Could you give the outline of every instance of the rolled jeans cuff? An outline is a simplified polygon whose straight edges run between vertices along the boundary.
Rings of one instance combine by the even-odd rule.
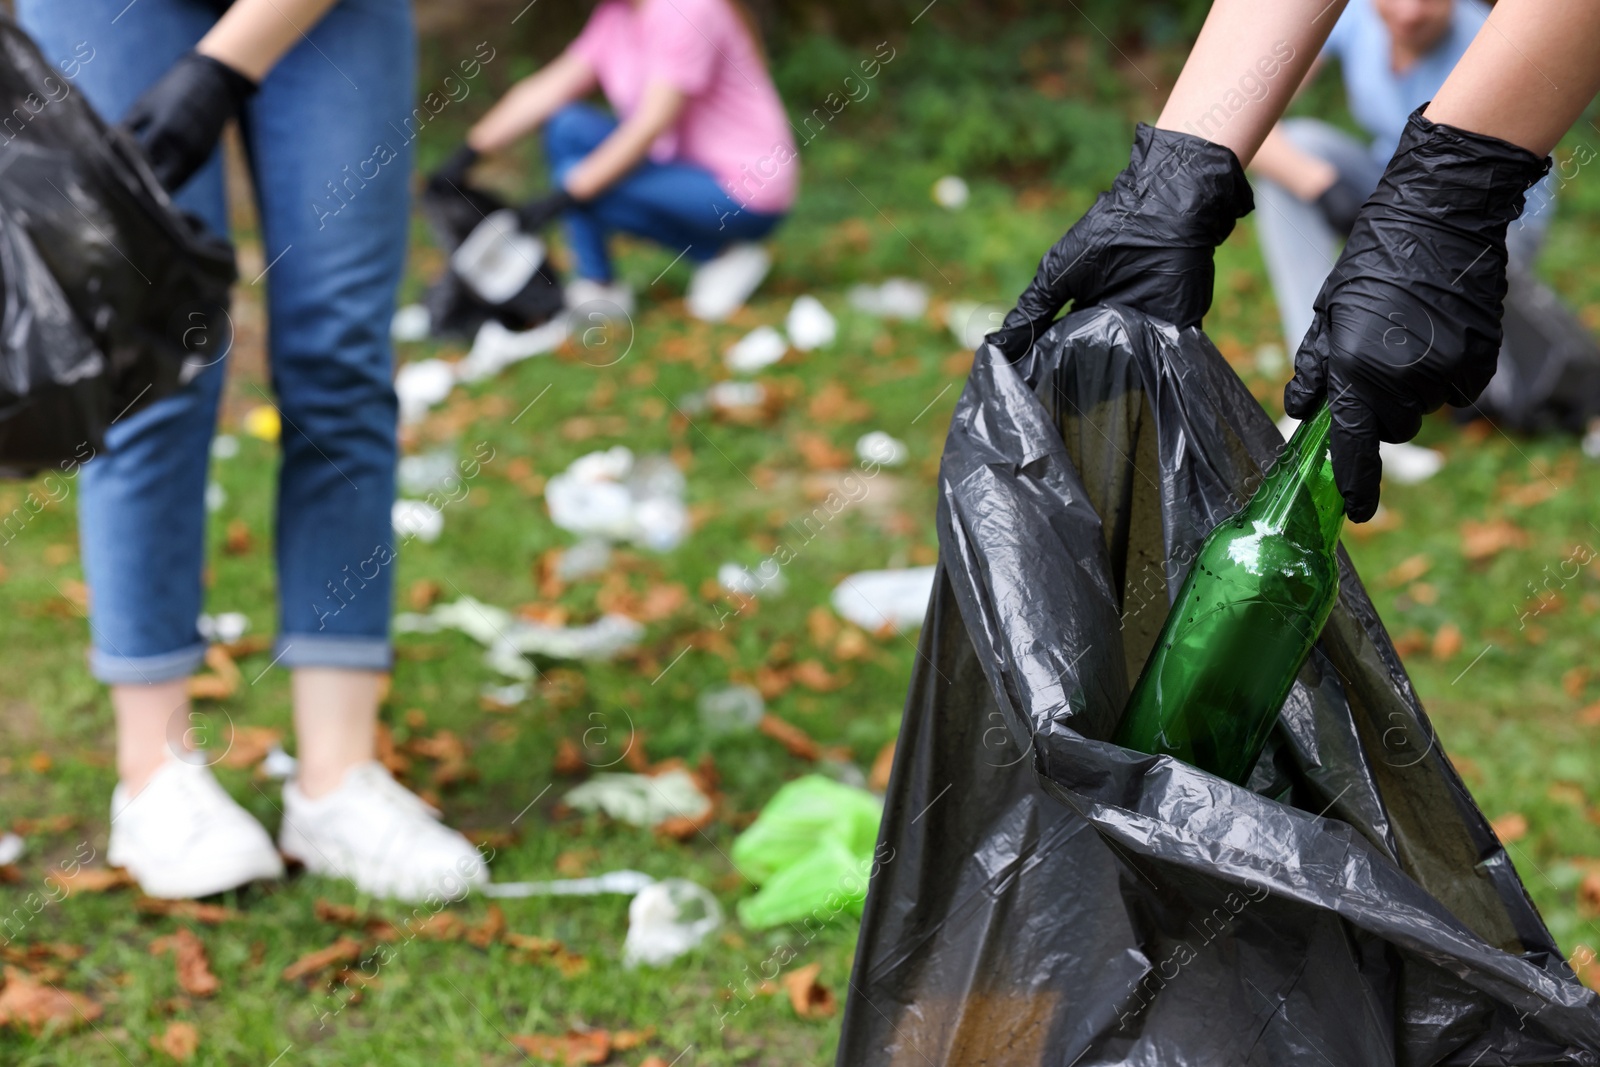
[[[391,641],[384,637],[338,636],[333,635],[282,633],[275,642],[273,664],[290,669],[304,667],[380,671],[391,669],[393,658]]]
[[[99,682],[110,685],[141,684],[157,684],[187,677],[195,673],[202,663],[207,646],[203,641],[175,651],[151,656],[133,657],[111,654],[97,647],[91,647],[89,654],[89,665],[91,673]]]

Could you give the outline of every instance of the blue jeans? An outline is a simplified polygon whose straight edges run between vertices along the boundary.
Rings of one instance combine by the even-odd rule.
[[[277,664],[384,670],[392,660],[388,637],[393,563],[391,515],[396,465],[396,413],[389,326],[406,250],[414,85],[415,45],[409,0],[342,0],[272,70],[242,116],[268,271],[240,284],[266,284],[271,380],[282,423],[275,538],[279,582]],[[176,393],[113,425],[105,452],[83,468],[79,517],[83,561],[91,590],[92,672],[107,683],[154,683],[185,677],[201,663],[205,646],[195,625],[202,606],[207,470],[226,365],[223,358]],[[216,5],[192,0],[17,0],[18,18],[52,62],[70,56],[81,41],[94,50],[73,84],[112,122],[218,19]],[[174,199],[226,234],[227,207],[219,152]]]
[[[611,283],[614,275],[607,244],[610,233],[621,232],[644,237],[700,263],[714,257],[731,243],[758,240],[770,233],[785,216],[742,209],[708,170],[687,162],[658,163],[646,160],[594,199],[563,214],[564,229],[580,276],[598,282]],[[561,184],[569,170],[598,146],[617,127],[617,120],[593,105],[570,104],[551,117],[544,127],[544,148],[556,184]]]

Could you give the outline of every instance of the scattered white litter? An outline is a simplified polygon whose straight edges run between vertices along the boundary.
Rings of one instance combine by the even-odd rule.
[[[239,612],[222,612],[214,615],[202,613],[197,619],[197,628],[202,638],[208,642],[228,644],[238,641],[249,628],[249,621],[247,616]]]
[[[406,493],[420,495],[440,489],[453,487],[460,477],[455,456],[447,450],[437,450],[426,453],[401,457],[398,463],[397,476],[401,490]]]
[[[855,285],[849,292],[849,302],[857,309],[875,316],[896,319],[914,319],[922,317],[927,309],[929,299],[927,287],[915,281],[899,277],[888,279],[876,286],[865,284]]]
[[[910,453],[906,444],[883,431],[872,431],[859,438],[856,444],[856,454],[863,462],[876,463],[885,466],[899,466],[905,463]]]
[[[398,308],[391,319],[391,337],[394,341],[405,342],[414,342],[426,339],[431,331],[431,315],[427,307],[419,304],[412,304]]]
[[[945,307],[945,323],[951,334],[963,348],[975,350],[982,344],[986,335],[1000,328],[1007,313],[1007,308],[997,304],[968,301],[953,301]]]
[[[513,683],[504,685],[486,684],[480,688],[480,698],[502,707],[513,707],[522,703],[527,698],[529,690],[525,683]]]
[[[521,681],[533,679],[535,671],[525,656],[534,655],[558,659],[607,660],[634,646],[644,633],[644,627],[632,618],[607,613],[593,623],[579,626],[549,626],[518,618],[506,610],[466,596],[449,603],[436,605],[429,614],[403,613],[394,617],[393,628],[396,633],[434,633],[446,629],[458,630],[487,647],[485,662],[501,673]]]
[[[590,896],[610,894],[634,895],[657,882],[653,877],[638,871],[623,869],[604,873],[597,876],[556,880],[492,883],[482,888],[483,895],[493,898],[523,898],[537,896]]]
[[[275,744],[270,747],[268,752],[260,765],[263,773],[270,779],[285,780],[295,776],[298,766],[296,758],[288,754],[279,746]]]
[[[573,582],[601,573],[610,565],[612,554],[610,545],[600,538],[586,538],[562,551],[555,565],[555,576],[563,582]]]
[[[582,456],[546,483],[545,498],[552,520],[562,528],[581,535],[614,541],[627,541],[658,551],[667,551],[679,545],[688,532],[689,516],[682,499],[685,487],[684,479],[669,457],[653,454],[637,458],[623,445]]]
[[[15,833],[8,832],[0,835],[0,866],[16,863],[23,856],[25,849],[25,841]]]
[[[1257,348],[1254,355],[1256,370],[1266,376],[1276,378],[1280,376],[1289,368],[1283,347],[1275,343],[1264,343]]]
[[[869,783],[866,775],[859,766],[848,760],[824,759],[817,762],[817,770],[838,782],[859,789],[868,789]]]
[[[935,572],[934,565],[909,569],[864,571],[849,576],[836,587],[831,596],[831,604],[841,616],[866,630],[876,631],[888,625],[902,632],[921,626],[931,596]]]
[[[1396,443],[1381,442],[1380,447],[1380,457],[1383,467],[1382,475],[1385,480],[1402,485],[1416,484],[1427,480],[1437,474],[1445,466],[1446,456],[1436,450],[1408,443]],[[1286,415],[1275,424],[1286,442],[1301,422]]]
[[[934,201],[946,209],[954,210],[963,207],[969,199],[970,191],[967,183],[960,176],[948,175],[937,180],[933,185],[932,194]]]
[[[620,773],[599,773],[566,793],[564,801],[576,810],[588,812],[602,812],[616,820],[640,827],[653,827],[673,818],[701,819],[710,810],[712,802],[700,789],[690,773],[680,768],[654,776]]]
[[[455,366],[456,377],[463,382],[476,382],[493,376],[508,366],[526,359],[554,351],[567,339],[570,329],[569,317],[563,311],[549,321],[527,331],[512,331],[494,319],[487,321],[479,328],[467,357]]]
[[[765,702],[759,690],[750,685],[734,684],[706,690],[698,696],[697,708],[702,725],[713,734],[743,733],[756,728],[765,713]]]
[[[734,562],[728,562],[720,566],[717,573],[717,579],[720,585],[729,592],[745,596],[753,597],[763,593],[777,594],[783,592],[787,585],[786,580],[781,571],[775,571],[769,578],[764,578],[742,565]]]
[[[398,499],[392,504],[391,515],[392,525],[395,533],[404,538],[414,537],[425,543],[433,543],[442,534],[444,520],[442,512],[431,504],[421,500]]]
[[[760,326],[753,330],[727,349],[724,358],[725,364],[732,370],[739,373],[752,373],[780,361],[788,351],[789,343],[780,332],[771,326]]]
[[[226,504],[228,497],[226,490],[217,482],[208,482],[205,492],[205,507],[208,512],[215,512],[221,510]]]
[[[455,369],[447,362],[436,359],[427,359],[404,364],[397,373],[394,385],[399,405],[399,415],[401,423],[413,423],[423,418],[429,409],[445,400],[455,385]]]
[[[216,460],[226,460],[236,457],[239,451],[239,442],[236,436],[229,434],[218,434],[212,439],[210,451],[211,457]]]
[[[452,253],[451,266],[468,288],[489,305],[504,304],[524,289],[544,262],[546,253],[544,242],[537,235],[523,232],[516,212],[508,208],[491,213],[483,219]]]
[[[763,384],[757,382],[723,381],[711,385],[705,395],[705,402],[715,411],[732,411],[759,407],[766,403],[767,391]]]
[[[1600,420],[1595,420],[1588,428],[1581,442],[1581,449],[1584,455],[1592,459],[1600,459]]]
[[[833,315],[812,295],[802,295],[796,299],[787,316],[785,326],[790,345],[802,351],[808,351],[831,344],[837,336],[837,323]]]
[[[624,942],[623,960],[626,967],[665,964],[691,950],[722,925],[723,916],[716,899],[703,887],[684,879],[667,879],[653,884],[641,890],[630,903],[628,931]]]

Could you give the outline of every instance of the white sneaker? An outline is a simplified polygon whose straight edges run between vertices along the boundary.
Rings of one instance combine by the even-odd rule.
[[[567,309],[572,310],[584,309],[589,313],[597,313],[604,319],[618,319],[631,317],[635,307],[633,291],[626,282],[602,283],[579,277],[566,284],[563,291],[564,302]]]
[[[771,266],[771,257],[762,246],[755,244],[733,244],[717,257],[700,265],[693,274],[686,296],[686,305],[692,315],[702,320],[715,322],[724,320],[738,310],[760,285]]]
[[[131,797],[120,783],[113,793],[108,863],[129,870],[147,896],[163,898],[196,898],[218,893],[257,879],[282,878],[285,869],[267,831],[223,790],[206,764],[170,757],[151,777],[142,791]]]
[[[302,862],[309,871],[350,880],[369,895],[419,902],[433,896],[455,899],[489,880],[486,866],[471,842],[437,821],[440,813],[394,780],[382,765],[374,761],[351,767],[336,790],[316,799],[307,798],[292,779],[283,786],[284,818],[278,841],[285,856]]]

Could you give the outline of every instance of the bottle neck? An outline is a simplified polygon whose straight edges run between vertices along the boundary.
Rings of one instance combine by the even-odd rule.
[[[1298,426],[1255,497],[1257,515],[1275,529],[1282,529],[1293,507],[1303,493],[1316,510],[1323,542],[1331,548],[1341,532],[1344,518],[1344,501],[1334,481],[1330,447],[1331,413],[1325,400],[1313,416]]]

